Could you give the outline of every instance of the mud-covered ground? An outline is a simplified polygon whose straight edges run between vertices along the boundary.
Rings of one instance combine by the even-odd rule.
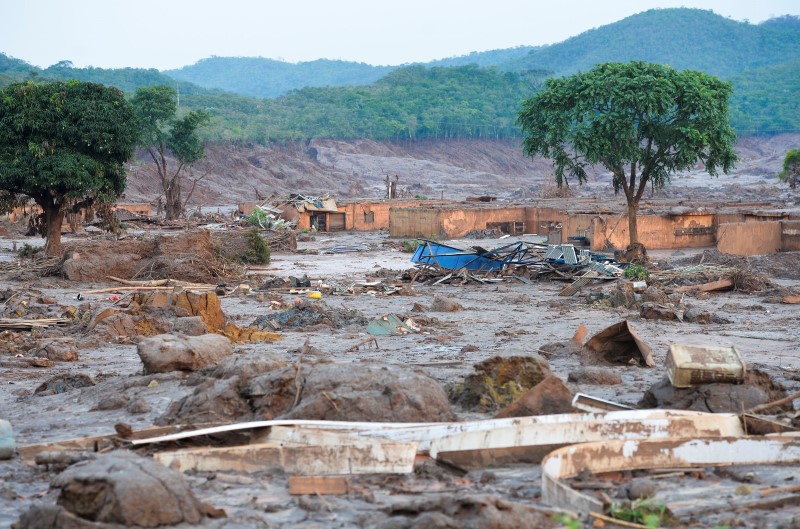
[[[246,295],[235,293],[221,298],[224,313],[242,327],[271,312],[270,300],[291,304],[300,294],[259,292],[264,277],[308,276],[313,286],[321,282],[342,292],[323,295],[319,303],[361,311],[370,320],[391,313],[422,321],[421,331],[398,336],[377,336],[377,346],[352,347],[368,338],[365,326],[351,325],[336,330],[325,326],[284,330],[280,342],[237,345],[234,354],[273,354],[293,363],[306,341],[314,348],[314,361],[354,364],[378,361],[403,368],[418,367],[447,388],[473,372],[473,364],[495,356],[535,355],[546,359],[552,372],[564,381],[583,364],[579,354],[553,353],[548,344],[568,342],[582,323],[590,336],[623,318],[630,320],[653,351],[657,367],[614,366],[621,377],[621,385],[566,384],[571,389],[636,407],[646,390],[665,376],[664,361],[670,344],[735,345],[750,368],[761,369],[791,392],[800,390],[800,329],[797,325],[797,305],[780,304],[765,293],[719,292],[704,296],[684,295],[682,305],[714,314],[729,323],[697,323],[641,319],[638,310],[587,302],[588,294],[612,291],[614,283],[591,285],[570,299],[556,296],[566,283],[544,280],[528,284],[513,279],[490,285],[477,284],[428,286],[416,284],[391,295],[363,286],[379,279],[391,278],[412,267],[409,257],[381,233],[317,235],[314,240],[299,243],[298,253],[274,253],[269,267],[247,280],[253,289]],[[411,475],[350,477],[350,494],[337,496],[290,496],[284,473],[190,473],[186,476],[198,498],[227,512],[227,520],[208,520],[208,527],[372,527],[385,521],[392,511],[435,510],[435,503],[452,503],[453,495],[484,494],[530,505],[541,505],[540,467],[528,465],[472,471],[463,475],[438,467],[428,460]],[[115,423],[127,423],[137,430],[151,425],[173,402],[194,390],[179,373],[144,376],[135,343],[76,334],[80,359],[45,368],[0,367],[0,418],[11,421],[18,446],[113,432]],[[48,485],[55,472],[42,467],[28,467],[18,459],[0,462],[0,527],[9,526],[32,502],[48,496]],[[1,280],[0,288],[49,299],[59,310],[89,302],[95,311],[114,305],[116,299],[109,293],[77,295],[79,291],[115,286],[111,282],[73,283],[57,276],[22,280]],[[755,519],[734,511],[728,517],[715,510],[713,518],[701,519],[696,527],[743,523],[747,526],[792,527],[800,512],[791,505]],[[33,393],[41,383],[59,374],[87,374],[96,385],[45,396]],[[703,250],[653,251],[650,258],[662,268],[698,259]],[[128,408],[104,409],[103,403],[118,395],[146,403],[145,412],[131,413]],[[433,312],[430,305],[437,294],[457,301],[464,309],[456,312]],[[799,291],[800,279],[790,273],[770,278],[778,286]],[[782,254],[769,258],[791,272],[800,262],[797,254]],[[675,484],[665,488],[697,489],[697,503],[709,498],[702,482]],[[492,414],[453,408],[460,419],[490,418]],[[327,253],[334,247],[363,245],[370,249],[356,252]],[[717,482],[726,494],[738,486],[735,479],[727,485]],[[425,507],[407,507],[408,503],[423,500],[433,503]],[[481,247],[509,242],[483,238]],[[4,259],[10,258],[9,239],[4,239]],[[473,241],[452,241],[465,248]],[[529,236],[521,240],[540,241],[541,237]],[[5,352],[0,360],[14,358]]]

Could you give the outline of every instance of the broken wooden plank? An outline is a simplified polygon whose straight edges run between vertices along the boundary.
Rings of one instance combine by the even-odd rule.
[[[431,441],[430,455],[438,460],[466,470],[516,463],[537,463],[553,449],[572,444],[599,441],[606,439],[638,439],[704,437],[727,437],[744,435],[738,416],[731,414],[710,414],[677,410],[633,410],[600,414],[570,414],[532,417],[533,420],[482,431],[461,432]]]
[[[190,471],[212,472],[223,471],[258,472],[271,469],[278,469],[288,473],[310,475],[339,475],[385,473],[390,474],[404,474],[412,472],[417,449],[416,443],[404,443],[381,440],[357,439],[346,445],[331,444],[302,446],[284,446],[280,443],[265,443],[216,448],[195,448],[155,453],[154,459],[172,469],[183,472]]]
[[[686,468],[725,465],[758,465],[800,463],[800,440],[788,438],[737,437],[731,438],[667,439],[661,440],[608,440],[565,447],[552,452],[542,462],[542,497],[544,502],[557,507],[584,512],[603,512],[603,502],[594,497],[586,495],[569,487],[563,480],[577,475],[582,472],[596,473],[633,470],[637,469]]]
[[[622,404],[581,393],[576,393],[573,399],[572,404],[573,407],[582,411],[593,413],[601,413],[611,411],[633,410],[634,408]]]
[[[157,436],[189,431],[209,425],[177,425],[152,427],[134,431],[123,438],[117,433],[53,441],[28,445],[18,446],[18,453],[23,462],[31,465],[35,463],[36,456],[42,452],[61,451],[83,451],[98,452],[108,448],[116,447],[131,441]]]
[[[729,278],[719,280],[702,284],[681,286],[676,289],[677,292],[687,292],[691,291],[708,292],[720,290],[728,290],[734,288],[734,279]]]
[[[340,476],[288,476],[289,494],[294,495],[336,495],[347,494],[349,489],[346,477]]]

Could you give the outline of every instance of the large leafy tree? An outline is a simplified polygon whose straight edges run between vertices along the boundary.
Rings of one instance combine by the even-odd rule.
[[[160,180],[165,201],[165,216],[167,220],[177,219],[186,207],[182,197],[182,182],[185,171],[205,156],[203,145],[198,134],[198,128],[209,120],[209,115],[203,111],[192,111],[180,118],[177,117],[176,91],[168,86],[160,85],[151,87],[139,88],[132,100],[139,128],[139,146],[145,149],[154,163]],[[170,153],[177,160],[174,167],[170,166],[169,157]]]
[[[795,189],[800,181],[800,148],[798,149],[790,149],[787,153],[784,160],[783,169],[779,176],[780,180],[788,183],[792,189]]]
[[[0,190],[4,204],[11,204],[19,197],[31,197],[41,208],[45,217],[46,255],[58,256],[61,252],[61,226],[67,210],[75,212],[100,200],[112,200],[125,190],[124,163],[132,157],[137,136],[133,109],[118,89],[92,83],[70,81],[36,84],[31,82],[12,84],[0,90]]]
[[[523,103],[517,121],[522,126],[524,154],[528,156],[540,155],[553,160],[557,185],[566,185],[570,177],[585,183],[587,166],[601,165],[612,173],[615,191],[623,190],[627,201],[631,248],[639,245],[636,216],[640,201],[648,185],[657,189],[667,185],[673,172],[692,169],[698,161],[703,163],[707,172],[713,176],[732,170],[737,158],[734,149],[735,135],[728,121],[728,100],[732,91],[731,84],[697,71],[679,71],[667,66],[642,62],[602,64],[585,73],[547,80],[543,89]]]

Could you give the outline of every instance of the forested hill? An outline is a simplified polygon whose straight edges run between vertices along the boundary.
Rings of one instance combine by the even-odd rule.
[[[666,64],[679,69],[695,69],[725,78],[729,78],[744,70],[782,63],[800,57],[800,18],[788,16],[776,18],[757,25],[734,21],[708,11],[697,9],[678,8],[651,10],[631,16],[620,21],[588,31],[557,44],[533,49],[524,57],[499,64],[500,68],[513,71],[536,69],[550,70],[557,76],[591,69],[596,63],[638,60]]]
[[[785,16],[756,25],[732,21],[707,11],[681,8],[648,11],[548,47],[510,49],[476,53],[424,65],[381,67],[325,60],[303,63],[305,70],[285,69],[286,75],[277,79],[260,77],[258,65],[270,63],[270,68],[283,68],[287,64],[265,59],[208,59],[181,71],[190,72],[199,65],[207,69],[206,82],[229,90],[203,88],[187,81],[178,81],[157,70],[76,68],[66,61],[42,70],[0,53],[0,86],[15,80],[80,79],[117,86],[131,96],[137,87],[164,84],[178,88],[181,109],[206,109],[214,119],[203,132],[208,140],[252,141],[260,143],[318,138],[395,140],[457,138],[500,138],[519,135],[515,122],[521,101],[533,94],[546,76],[590,68],[596,62],[644,59],[678,67],[706,70],[734,83],[734,92],[731,102],[731,123],[740,135],[800,131],[800,18]],[[272,99],[232,94],[236,80],[249,83],[249,90],[277,90],[276,86],[304,86]],[[305,75],[324,70],[326,75],[316,77],[317,86]]]
[[[265,98],[276,97],[294,89],[309,87],[357,85],[369,85],[398,67],[390,66],[374,66],[363,63],[329,60],[323,59],[295,64],[266,58],[224,57],[212,57],[179,69],[163,72],[174,79],[190,82],[202,87],[220,89],[244,95]]]
[[[474,64],[484,67],[494,66],[503,71],[550,71],[554,76],[588,70],[597,63],[617,61],[641,60],[665,64],[681,69],[687,68],[700,70],[728,79],[745,70],[787,62],[800,57],[800,18],[785,16],[756,25],[732,20],[706,10],[682,8],[669,9],[653,9],[589,31],[553,45],[536,47],[528,46],[474,53],[428,62],[425,66],[459,66]],[[295,64],[263,58],[233,58],[213,57],[180,69],[164,72],[174,78],[208,88],[216,88],[244,95],[260,97],[273,97],[297,88],[370,84],[400,66],[372,66],[367,64],[341,61],[320,60]]]

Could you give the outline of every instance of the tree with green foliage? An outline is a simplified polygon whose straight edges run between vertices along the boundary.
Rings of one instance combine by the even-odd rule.
[[[795,189],[800,181],[800,149],[790,149],[787,153],[784,160],[783,169],[779,176],[780,180],[788,183],[791,189]]]
[[[612,173],[615,191],[623,190],[627,201],[631,248],[639,246],[636,216],[640,201],[647,186],[664,188],[673,172],[692,169],[698,161],[703,162],[708,173],[713,176],[732,169],[737,159],[734,149],[735,135],[728,122],[728,102],[732,89],[731,84],[697,71],[679,71],[666,66],[642,62],[602,64],[585,73],[547,80],[543,90],[523,102],[517,121],[522,128],[524,154],[528,156],[540,155],[553,160],[556,181],[559,186],[567,184],[569,176],[585,183],[587,166],[602,165]]]
[[[164,195],[166,220],[173,220],[181,215],[198,179],[194,180],[194,184],[185,200],[182,197],[182,182],[185,170],[205,156],[204,148],[198,133],[198,128],[207,123],[211,117],[203,110],[189,112],[179,119],[177,115],[176,91],[168,86],[160,85],[151,87],[139,88],[132,100],[139,129],[139,146],[145,149],[155,164]],[[176,160],[178,166],[171,170],[168,157],[170,153]]]
[[[125,187],[124,163],[133,156],[137,135],[133,109],[118,89],[93,83],[70,81],[39,84],[30,82],[12,84],[0,90],[0,201],[6,205],[18,203],[20,197],[30,197],[41,207],[44,217],[43,233],[46,237],[46,255],[57,256],[61,255],[61,228],[64,216],[69,211],[75,212],[96,202],[113,200],[123,192]]]

